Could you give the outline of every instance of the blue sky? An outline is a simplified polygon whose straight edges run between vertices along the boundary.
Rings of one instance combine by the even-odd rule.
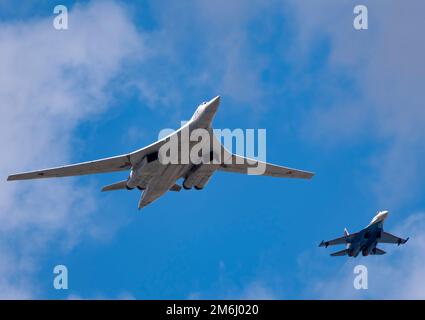
[[[102,186],[125,178],[126,172],[66,179],[15,183],[2,182],[0,247],[2,252],[0,295],[4,297],[62,299],[69,298],[134,298],[138,299],[187,298],[425,298],[423,264],[425,211],[422,156],[425,118],[423,109],[425,76],[424,46],[418,33],[424,25],[421,15],[425,5],[417,0],[403,7],[400,1],[362,1],[369,7],[369,31],[356,31],[352,28],[354,1],[327,0],[319,3],[284,1],[187,2],[169,1],[102,1],[63,2],[69,9],[69,30],[56,32],[52,26],[54,1],[28,2],[20,6],[8,1],[0,1],[0,57],[3,73],[0,83],[2,146],[10,152],[0,165],[3,177],[10,173],[90,160],[130,152],[154,141],[162,128],[177,128],[182,120],[188,120],[200,102],[221,94],[221,105],[213,125],[218,128],[267,128],[267,161],[316,172],[311,182],[216,173],[205,190],[170,193],[139,212],[137,206],[139,191],[100,193]],[[386,247],[388,256],[337,260],[316,245],[323,239],[341,236],[345,226],[350,231],[361,229],[382,208],[390,211],[387,230],[412,239],[405,247]],[[352,287],[354,265],[363,264],[369,268],[369,290],[359,292]],[[59,291],[52,288],[54,265],[65,264],[69,271],[69,290]]]

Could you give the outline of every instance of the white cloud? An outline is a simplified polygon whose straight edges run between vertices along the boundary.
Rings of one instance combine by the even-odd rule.
[[[281,299],[282,292],[276,290],[276,284],[281,281],[273,281],[273,283],[268,279],[265,274],[250,279],[246,279],[241,283],[236,283],[230,276],[224,261],[220,260],[218,263],[218,279],[209,292],[192,292],[188,294],[187,299],[191,300],[194,299],[226,299],[249,300],[270,300]]]
[[[271,289],[264,284],[260,282],[256,281],[249,283],[243,290],[238,299],[249,300],[273,300],[278,299],[278,297],[276,293]]]
[[[425,80],[425,47],[420,34],[425,25],[421,12],[425,9],[425,3],[420,0],[410,1],[408,5],[401,2],[373,1],[362,1],[369,9],[369,31],[355,31],[351,24],[354,18],[353,9],[357,2],[351,1],[324,0],[313,4],[302,1],[291,1],[298,24],[298,40],[292,52],[304,57],[315,49],[316,42],[325,39],[329,41],[331,50],[329,57],[322,66],[324,75],[319,89],[322,97],[332,97],[333,101],[316,101],[313,109],[307,116],[306,135],[315,138],[325,144],[352,145],[352,143],[373,142],[381,146],[374,151],[370,162],[371,172],[377,172],[377,177],[370,175],[369,187],[374,190],[378,198],[378,202],[387,206],[399,206],[417,197],[420,193],[425,175],[421,161],[425,153],[423,141],[425,137],[425,109],[423,108]],[[341,74],[347,79],[348,86],[337,82]]]
[[[7,175],[14,172],[67,163],[72,155],[70,148],[70,137],[75,126],[81,121],[106,110],[111,98],[111,91],[108,85],[121,71],[125,62],[132,61],[135,56],[141,57],[142,41],[123,7],[113,2],[96,2],[86,5],[77,5],[70,11],[69,30],[57,31],[52,26],[52,17],[47,13],[47,17],[28,21],[2,22],[0,26],[0,42],[2,46],[0,53],[0,99],[1,103],[0,132],[0,143],[2,150],[0,161],[0,176],[4,178],[0,185],[0,298],[27,298],[38,294],[33,276],[37,269],[37,262],[50,247],[70,247],[84,235],[96,233],[97,226],[92,221],[95,202],[87,188],[76,188],[72,180],[24,182],[5,182]]]
[[[263,14],[272,12],[275,4],[253,1],[249,3],[241,0],[229,1],[220,0],[215,2],[201,1],[187,1],[184,6],[177,2],[170,1],[166,4],[159,2],[152,2],[151,8],[156,19],[156,27],[147,37],[147,43],[152,61],[156,61],[154,70],[150,70],[149,66],[145,67],[143,71],[153,76],[147,77],[148,81],[140,80],[138,85],[142,91],[142,98],[150,105],[162,105],[174,107],[185,101],[181,91],[189,90],[204,99],[218,95],[224,95],[230,97],[241,105],[257,106],[264,94],[264,89],[262,85],[262,74],[268,67],[269,60],[266,56],[259,53],[255,41],[259,41],[250,28],[250,24],[260,18]],[[272,32],[272,26],[262,28],[262,36],[270,36],[266,32]]]

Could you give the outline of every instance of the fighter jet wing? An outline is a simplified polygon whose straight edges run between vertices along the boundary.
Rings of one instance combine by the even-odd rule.
[[[165,138],[146,147],[131,153],[123,155],[97,160],[57,167],[15,174],[8,176],[7,181],[45,178],[75,176],[120,171],[129,170],[133,164],[141,160],[144,156],[157,151],[165,142]]]
[[[345,244],[355,237],[355,235],[358,233],[352,233],[352,234],[338,238],[332,240],[326,241],[322,241],[319,245],[319,247],[326,247],[336,245]]]
[[[272,164],[244,157],[238,155],[232,154],[231,157],[231,161],[228,159],[217,169],[222,171],[229,172],[248,174],[258,174],[268,176],[288,178],[294,178],[309,179],[313,177],[315,173],[285,167]]]
[[[386,232],[382,232],[381,235],[381,237],[377,239],[379,243],[384,243],[399,244],[397,245],[403,244],[407,242],[409,238],[405,239],[400,238],[396,236]]]

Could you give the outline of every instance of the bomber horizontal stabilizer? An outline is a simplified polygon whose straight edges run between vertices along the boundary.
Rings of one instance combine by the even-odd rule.
[[[104,187],[103,186],[102,191],[111,191],[125,189],[127,188],[127,180],[124,180]]]

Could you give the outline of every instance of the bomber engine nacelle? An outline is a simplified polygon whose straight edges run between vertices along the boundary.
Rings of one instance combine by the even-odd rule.
[[[183,183],[183,188],[187,189],[191,189],[193,187],[198,190],[203,189],[206,184],[207,184],[215,170],[215,168],[214,168],[210,165],[201,164],[193,168],[190,172],[185,179]]]
[[[127,189],[134,189],[135,187],[139,187],[145,184],[147,176],[143,174],[144,169],[145,169],[148,164],[157,160],[158,160],[158,152],[154,152],[145,156],[140,162],[132,167],[129,177],[127,181]]]

